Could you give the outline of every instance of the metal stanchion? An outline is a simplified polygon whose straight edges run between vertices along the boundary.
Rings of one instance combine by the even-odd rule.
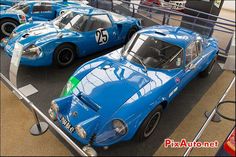
[[[35,136],[41,135],[45,133],[48,129],[49,126],[48,125],[46,122],[40,122],[36,112],[33,108],[32,111],[34,118],[36,122],[31,128],[30,131],[31,134]]]

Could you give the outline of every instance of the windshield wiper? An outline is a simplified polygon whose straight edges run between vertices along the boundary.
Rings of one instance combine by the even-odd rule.
[[[130,51],[127,53],[139,61],[144,68],[145,72],[144,70],[145,74],[147,72],[147,68],[143,61],[142,62],[142,58],[141,60],[138,56],[136,56],[134,52]],[[131,54],[132,52],[132,56]]]

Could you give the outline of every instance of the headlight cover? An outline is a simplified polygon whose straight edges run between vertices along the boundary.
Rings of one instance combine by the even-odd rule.
[[[77,134],[82,138],[84,138],[82,139],[86,138],[87,134],[86,132],[81,125],[77,125],[75,129],[76,129]]]
[[[14,38],[17,34],[14,30],[10,35],[9,38],[10,39]]]
[[[113,128],[117,134],[121,135],[125,135],[127,132],[127,127],[124,122],[118,119],[112,121]]]
[[[52,101],[51,104],[51,106],[48,112],[50,117],[53,121],[56,121],[57,119],[57,114],[59,110],[59,108],[55,101]]]
[[[22,54],[22,55],[27,57],[30,58],[34,58],[39,57],[42,53],[40,48],[33,44],[34,45],[31,45],[24,50]]]

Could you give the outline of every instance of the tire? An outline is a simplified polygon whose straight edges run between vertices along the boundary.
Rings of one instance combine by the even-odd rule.
[[[126,43],[130,40],[132,36],[136,33],[138,29],[136,27],[132,27],[127,34],[126,38],[125,42],[126,40]]]
[[[213,69],[216,61],[216,56],[210,63],[205,70],[199,73],[200,78],[201,77],[205,77],[209,76]]]
[[[74,61],[75,57],[75,49],[73,45],[69,44],[64,44],[59,46],[55,49],[53,57],[53,64],[58,67],[64,67],[68,66]]]
[[[10,35],[15,28],[19,25],[19,22],[15,21],[17,20],[11,19],[1,19],[0,22],[0,35],[1,33],[0,38],[2,38],[7,36],[11,36]]]
[[[138,142],[142,142],[151,136],[152,134],[155,130],[161,118],[162,114],[163,107],[160,105],[158,105],[145,119],[139,128],[135,136],[135,140]],[[154,126],[151,126],[152,125]]]

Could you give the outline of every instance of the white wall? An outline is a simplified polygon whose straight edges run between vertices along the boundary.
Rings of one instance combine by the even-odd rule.
[[[235,0],[225,0],[223,5],[223,9],[232,10],[230,11],[235,11]]]

